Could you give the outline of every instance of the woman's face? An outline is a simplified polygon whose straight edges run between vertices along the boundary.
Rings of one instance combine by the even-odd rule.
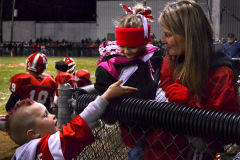
[[[167,28],[162,27],[163,34],[162,39],[162,43],[166,45],[166,52],[171,56],[177,56],[184,55],[185,49],[185,41],[184,37],[178,34],[175,34],[175,38],[174,39],[173,33],[166,29]]]

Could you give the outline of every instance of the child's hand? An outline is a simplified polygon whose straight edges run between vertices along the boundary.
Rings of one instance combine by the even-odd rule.
[[[134,93],[138,91],[138,89],[136,88],[125,86],[119,86],[123,81],[124,80],[120,80],[118,81],[115,83],[114,83],[111,85],[109,87],[105,93],[103,93],[102,98],[103,98],[108,101],[110,101],[115,98],[119,97],[123,95],[130,94]]]

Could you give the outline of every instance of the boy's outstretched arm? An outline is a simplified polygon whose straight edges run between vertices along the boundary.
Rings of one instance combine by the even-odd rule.
[[[121,82],[122,84],[122,79],[111,85],[109,87],[102,95],[103,96],[98,96],[93,102],[89,103],[89,104],[80,115],[83,118],[90,128],[94,126],[97,121],[104,113],[109,102],[115,98],[125,95],[130,94],[136,93],[139,90],[136,88],[125,86],[120,86]]]
[[[109,102],[113,99],[124,95],[136,93],[139,90],[136,88],[125,86],[120,86],[120,85],[123,81],[124,80],[120,80],[116,82],[109,86],[109,88],[103,93],[101,97],[108,101]]]

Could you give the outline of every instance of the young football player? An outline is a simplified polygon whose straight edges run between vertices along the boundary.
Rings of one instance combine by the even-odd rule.
[[[10,78],[10,84],[9,88],[12,93],[5,107],[7,112],[11,108],[20,100],[22,100],[28,98],[32,100],[36,101],[42,104],[49,110],[51,109],[55,92],[56,87],[55,80],[50,76],[42,75],[42,73],[46,70],[47,66],[48,63],[47,58],[43,53],[37,53],[39,52],[31,54],[27,59],[26,62],[26,69],[27,73],[20,73]]]
[[[124,86],[118,86],[123,82],[120,79],[119,81],[111,85],[108,89],[103,95],[99,96],[84,109],[84,111],[71,120],[71,122],[59,129],[55,115],[49,113],[43,105],[35,102],[28,99],[23,100],[18,103],[8,112],[7,119],[6,129],[9,133],[10,137],[13,141],[21,146],[17,148],[15,153],[12,159],[24,159],[32,160],[41,159],[45,160],[54,159],[64,159],[69,160],[79,155],[82,150],[88,145],[94,142],[94,136],[91,130],[96,123],[98,119],[102,116],[109,102],[113,99],[123,95],[132,93],[136,93],[137,89],[135,88]]]
[[[68,71],[66,72],[73,74],[75,76],[75,80],[77,85],[75,88],[76,88],[92,84],[92,82],[89,71],[85,70],[86,69],[76,70],[76,64],[74,60],[72,59],[74,58],[67,57],[63,59],[64,61],[68,63]]]
[[[75,78],[72,74],[68,73],[67,74],[68,67],[68,63],[62,60],[55,62],[55,67],[57,75],[55,78],[56,86],[56,96],[58,96],[58,87],[63,83],[68,83],[73,87],[71,88],[76,88],[76,83]]]

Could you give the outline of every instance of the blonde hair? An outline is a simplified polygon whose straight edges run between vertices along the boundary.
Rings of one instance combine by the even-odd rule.
[[[120,28],[138,28],[143,27],[143,24],[141,18],[135,15],[143,11],[147,8],[150,9],[150,7],[147,7],[145,6],[141,3],[136,3],[134,7],[133,6],[133,10],[135,14],[128,14],[120,18],[120,19],[117,25]]]
[[[203,11],[201,7],[195,1],[189,0],[179,0],[181,1],[170,3],[168,4],[160,15],[159,19],[159,23],[165,28],[172,32],[174,37],[176,33],[177,34],[183,36],[185,40],[185,55],[183,64],[178,65],[174,72],[174,79],[179,78],[182,84],[188,87],[192,91],[196,94],[198,100],[200,103],[204,92],[204,88],[207,78],[208,74],[209,64],[213,55],[213,31],[210,23]],[[168,59],[172,62],[172,57]]]
[[[138,16],[135,15],[143,11],[147,8],[148,9],[152,9],[149,7],[144,6],[142,3],[136,3],[134,7],[133,6],[133,10],[134,14],[128,14],[124,16],[123,16],[118,20],[119,21],[114,23],[120,28],[138,28],[143,27],[142,19]],[[147,50],[146,45],[142,46],[139,46],[139,49],[140,47],[142,53],[147,52]]]
[[[27,131],[35,127],[35,119],[33,116],[32,112],[29,112],[28,108],[32,106],[31,105],[35,103],[36,102],[28,99],[26,99],[17,103],[8,113],[7,118],[7,122],[5,127],[10,137],[16,144],[21,145],[22,145],[26,143],[30,140],[27,135]]]

